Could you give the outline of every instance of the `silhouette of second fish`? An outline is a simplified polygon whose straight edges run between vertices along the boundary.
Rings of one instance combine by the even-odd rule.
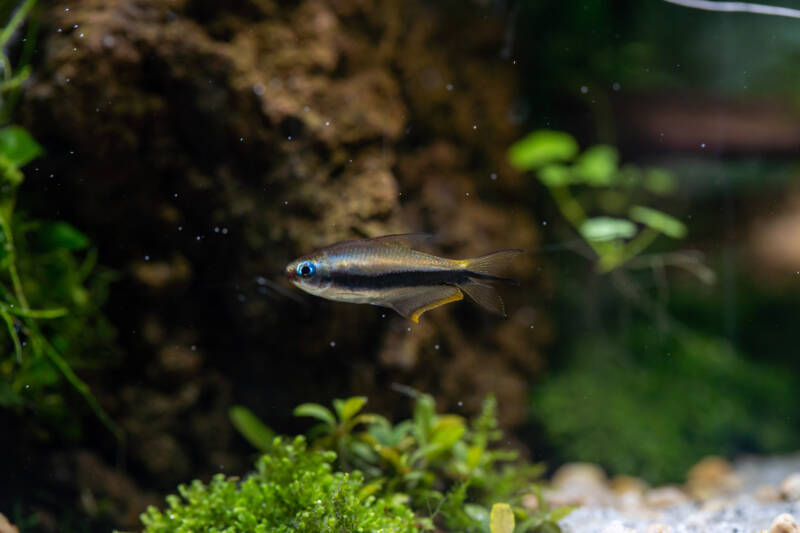
[[[522,249],[505,249],[475,258],[461,260],[444,258],[412,249],[410,243],[421,234],[403,234],[337,243],[304,256],[286,266],[286,275],[297,287],[311,294],[335,301],[370,304],[390,308],[416,323],[422,313],[443,305],[463,299],[464,292],[481,306],[491,312],[505,316],[503,301],[488,282],[499,282],[518,285],[516,281],[498,275]]]

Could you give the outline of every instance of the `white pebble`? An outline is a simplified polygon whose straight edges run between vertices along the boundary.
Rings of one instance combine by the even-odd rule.
[[[614,520],[607,526],[602,530],[602,533],[637,533],[637,530],[626,528],[620,520]]]
[[[792,515],[787,513],[785,513],[776,517],[773,521],[767,533],[800,533],[800,526]]]
[[[781,495],[785,500],[792,501],[800,501],[800,472],[796,472],[791,474],[782,481],[780,488]]]

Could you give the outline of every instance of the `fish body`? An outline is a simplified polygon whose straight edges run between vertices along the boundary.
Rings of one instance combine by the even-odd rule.
[[[391,235],[369,239],[341,242],[304,256],[286,266],[286,276],[297,286],[308,293],[335,301],[370,304],[390,308],[417,323],[421,314],[436,307],[463,299],[464,292],[486,309],[505,316],[502,300],[487,282],[517,283],[513,280],[496,275],[522,250],[503,250],[473,259],[448,259],[411,248],[410,244],[418,234]]]

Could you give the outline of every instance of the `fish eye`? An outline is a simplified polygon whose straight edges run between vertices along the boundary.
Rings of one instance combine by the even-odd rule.
[[[302,277],[307,278],[313,276],[316,270],[316,269],[313,263],[306,261],[299,264],[298,265],[296,270],[298,275]]]

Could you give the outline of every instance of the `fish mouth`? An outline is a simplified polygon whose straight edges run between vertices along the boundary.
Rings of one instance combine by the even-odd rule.
[[[286,277],[291,281],[296,281],[298,277],[298,275],[295,268],[292,268],[292,265],[287,265],[287,266],[285,270]]]

